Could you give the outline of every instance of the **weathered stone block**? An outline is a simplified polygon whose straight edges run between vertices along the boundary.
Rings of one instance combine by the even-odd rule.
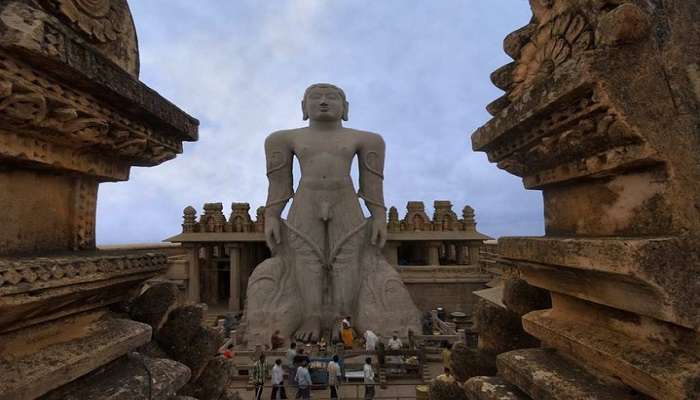
[[[170,400],[190,377],[190,371],[186,366],[170,359],[152,359],[135,353],[117,360],[107,366],[68,384],[44,396],[41,400]]]
[[[631,389],[613,381],[605,381],[591,374],[579,366],[565,359],[554,351],[550,349],[527,349],[513,351],[499,355],[497,361],[499,375],[503,377],[534,399],[543,400],[639,400],[643,398],[637,394]]]
[[[150,287],[143,293],[131,302],[129,313],[131,318],[137,321],[149,324],[153,328],[153,332],[157,332],[167,320],[168,315],[177,305],[177,300],[179,291],[177,285],[173,283],[162,282]]]
[[[464,382],[470,378],[475,376],[490,375],[496,374],[496,354],[478,349],[471,349],[461,343],[456,343],[453,348],[451,355],[450,369],[458,382]]]
[[[551,307],[551,301],[549,292],[540,288],[529,285],[525,280],[511,277],[503,280],[503,297],[502,301],[508,310],[512,311],[518,315],[521,316],[535,310],[547,309]]]
[[[235,367],[232,361],[221,357],[217,357],[210,360],[199,377],[195,380],[188,383],[179,394],[189,395],[200,400],[217,400],[221,398],[224,393],[231,378],[235,373]]]
[[[101,311],[85,314],[81,314],[55,322],[47,323],[1,336],[2,350],[2,358],[0,362],[0,400],[16,400],[33,399],[39,396],[110,362],[149,341],[151,337],[151,329],[148,325],[129,320],[113,319]]]
[[[434,400],[468,400],[465,393],[461,386],[456,383],[449,383],[436,380],[429,385],[429,399]]]
[[[476,329],[479,334],[479,341],[478,346],[481,350],[495,354],[521,348],[531,347],[535,347],[539,346],[539,342],[523,330],[519,315],[513,312],[482,299],[477,302],[474,312],[474,318]]]
[[[617,377],[621,381],[654,398],[676,400],[700,398],[700,347],[697,343],[697,333],[673,325],[569,298],[557,296],[554,309],[529,313],[522,318],[525,330],[541,339],[545,345],[561,349],[574,358],[604,374]]]
[[[469,400],[531,400],[531,398],[523,393],[518,388],[499,377],[483,376],[476,376],[465,382],[464,387],[465,392]]]

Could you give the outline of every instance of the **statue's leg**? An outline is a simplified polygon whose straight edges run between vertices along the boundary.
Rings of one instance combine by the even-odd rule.
[[[302,322],[295,334],[296,339],[302,341],[316,341],[320,338],[322,323],[323,299],[322,297],[324,280],[322,263],[318,255],[305,240],[295,234],[291,234],[291,246],[294,250],[294,264],[296,280],[300,296],[300,307],[302,316]]]

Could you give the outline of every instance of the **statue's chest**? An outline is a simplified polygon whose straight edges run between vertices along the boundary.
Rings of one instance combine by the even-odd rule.
[[[295,153],[300,160],[313,159],[319,157],[325,158],[329,157],[344,160],[352,159],[356,152],[356,147],[354,143],[346,140],[329,140],[324,142],[314,141],[301,141],[295,145]]]

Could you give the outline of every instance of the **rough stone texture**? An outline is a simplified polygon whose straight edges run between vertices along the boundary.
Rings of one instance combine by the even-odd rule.
[[[434,400],[467,400],[467,396],[461,386],[456,383],[448,383],[436,380],[431,382],[429,386],[429,399]]]
[[[462,343],[457,343],[453,346],[451,356],[450,369],[458,382],[464,382],[473,377],[485,375],[492,375],[496,374],[496,354],[484,350],[469,348]]]
[[[131,289],[136,288],[145,280],[167,269],[167,260],[164,254],[150,252],[130,251],[112,251],[110,252],[91,252],[69,253],[51,257],[10,257],[0,258],[0,332],[17,329],[45,321],[123,301],[128,297]]]
[[[522,390],[534,399],[543,400],[641,400],[647,397],[637,394],[631,389],[613,381],[604,381],[589,373],[583,369],[560,356],[550,349],[526,349],[500,354],[497,359],[499,375],[518,386]]]
[[[420,332],[420,314],[397,272],[380,253],[387,239],[388,227],[383,191],[383,177],[385,145],[381,135],[342,127],[342,120],[347,120],[349,105],[342,90],[328,83],[309,86],[302,100],[304,119],[310,121],[308,127],[274,132],[266,138],[265,147],[269,185],[265,216],[264,235],[273,256],[256,267],[248,282],[245,318],[245,336],[249,344],[266,344],[273,331],[279,329],[284,337],[295,336],[298,340],[317,341],[322,335],[328,338],[344,316],[353,315],[354,326],[360,331],[371,330],[386,337],[397,330],[405,337],[409,330]],[[356,155],[359,160],[359,191],[355,190],[350,174],[351,161]],[[294,156],[298,159],[303,173],[298,188],[293,188],[292,169]],[[441,221],[449,230],[458,218],[445,211]],[[286,220],[281,220],[281,213],[292,196],[293,201]],[[358,197],[362,199],[372,215],[368,220],[363,214]]]
[[[181,390],[180,394],[189,395],[200,400],[218,400],[223,396],[227,386],[235,372],[233,361],[221,357],[217,357],[210,360],[201,374],[196,380],[191,381]]]
[[[464,389],[469,400],[531,400],[531,398],[523,393],[516,387],[499,377],[481,376],[476,376],[465,382]]]
[[[504,48],[515,61],[492,74],[493,83],[507,93],[487,107],[494,117],[472,135],[473,149],[485,152],[498,167],[522,178],[526,188],[543,190],[546,235],[542,238],[500,238],[498,251],[506,264],[515,265],[528,284],[551,291],[552,309],[523,315],[525,329],[572,360],[571,366],[584,367],[603,377],[614,376],[637,391],[659,399],[697,399],[700,379],[700,312],[700,280],[696,279],[700,271],[700,161],[700,97],[698,67],[700,60],[700,3],[681,0],[621,1],[530,0],[533,16],[527,27],[515,31],[505,39]],[[530,379],[525,382],[531,393],[557,393],[549,379]],[[585,385],[570,389],[578,396],[596,397]],[[552,354],[542,353],[540,363],[558,362]]]
[[[523,330],[522,324],[519,316],[513,312],[482,299],[477,302],[474,312],[474,318],[475,328],[479,334],[479,349],[495,354],[499,354],[511,350],[538,346],[539,342]]]
[[[162,348],[171,358],[188,366],[192,372],[192,379],[197,380],[211,359],[216,355],[217,351],[224,341],[222,335],[213,328],[202,326],[204,315],[204,305],[189,305],[176,308],[170,313],[168,319],[157,334],[156,339]]]
[[[42,397],[41,400],[170,400],[190,377],[190,370],[184,365],[168,359],[152,359],[133,352],[131,355],[123,357],[106,366]]]
[[[502,301],[508,310],[512,311],[520,316],[524,315],[532,311],[551,308],[551,301],[549,292],[540,288],[530,285],[523,279],[509,277],[503,280],[503,297]]]
[[[533,312],[523,317],[523,324],[528,331],[542,339],[545,345],[559,348],[588,365],[595,365],[597,370],[619,378],[626,383],[648,393],[655,393],[655,397],[663,399],[678,398],[678,393],[684,393],[685,398],[700,398],[700,343],[689,341],[694,335],[686,329],[670,324],[658,324],[649,319],[602,306],[593,306],[569,296],[555,295],[554,300],[556,305],[555,309]],[[649,346],[649,342],[657,343],[660,336],[668,345]],[[655,326],[654,331],[648,332],[649,326]]]
[[[132,301],[130,307],[129,314],[131,318],[137,321],[149,324],[153,329],[154,333],[158,331],[166,321],[169,313],[177,306],[178,292],[178,288],[176,284],[163,282],[150,287],[143,293]]]
[[[19,331],[0,336],[0,381],[1,385],[0,400],[16,400],[33,399],[116,359],[149,341],[151,337],[151,328],[147,325],[132,321],[112,318],[103,312],[94,312],[70,317],[57,322],[49,322]]]

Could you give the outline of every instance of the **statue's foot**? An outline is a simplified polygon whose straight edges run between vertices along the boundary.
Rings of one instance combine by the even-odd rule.
[[[295,340],[303,342],[316,342],[320,339],[321,329],[321,322],[320,317],[308,317],[297,331],[295,335]]]

